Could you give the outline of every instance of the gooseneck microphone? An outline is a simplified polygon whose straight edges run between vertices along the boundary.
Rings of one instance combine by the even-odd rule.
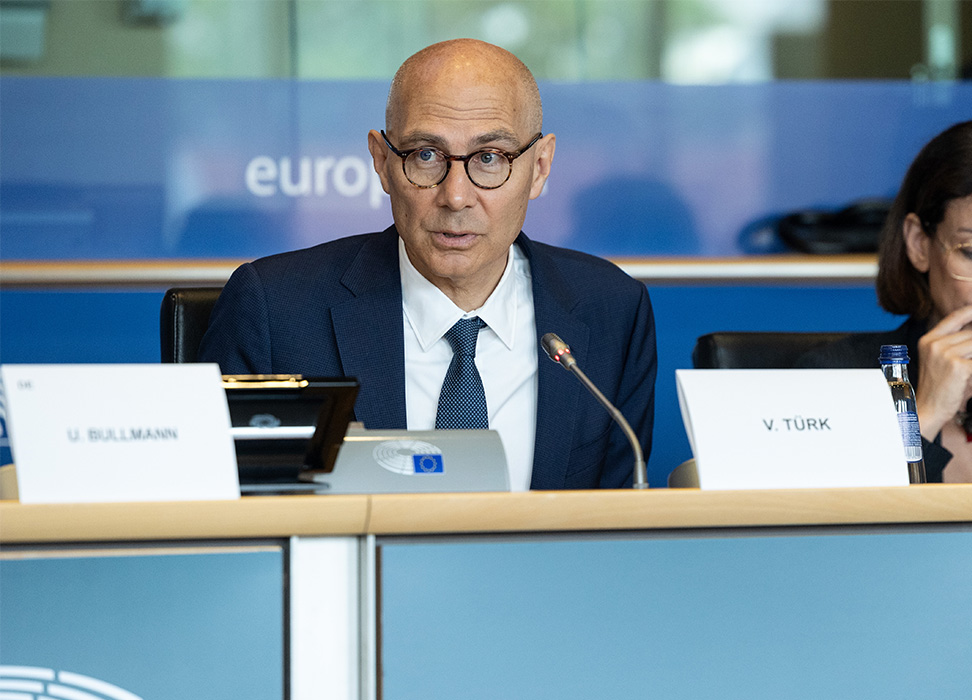
[[[551,360],[556,362],[575,375],[590,392],[604,407],[615,421],[619,424],[630,443],[635,457],[633,472],[633,488],[640,489],[648,489],[646,466],[643,455],[643,451],[634,432],[627,421],[618,409],[604,396],[579,367],[572,355],[569,346],[554,333],[545,333],[541,339],[541,345]]]

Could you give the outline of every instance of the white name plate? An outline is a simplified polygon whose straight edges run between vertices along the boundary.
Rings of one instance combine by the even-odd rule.
[[[857,487],[908,485],[908,470],[894,406],[887,383],[880,369],[792,370],[675,370],[682,417],[695,459],[699,485],[702,489],[756,489]]]
[[[22,503],[117,502],[237,499],[240,495],[235,449],[231,435],[229,412],[217,364],[103,364],[99,365],[2,365],[0,371],[6,401],[7,423],[16,470],[19,498]]]

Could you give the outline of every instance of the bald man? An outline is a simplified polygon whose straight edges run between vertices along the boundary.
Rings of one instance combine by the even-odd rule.
[[[353,236],[303,250],[264,258],[239,267],[225,286],[200,349],[200,360],[219,362],[223,373],[358,377],[361,386],[354,417],[371,429],[493,428],[499,432],[506,452],[513,490],[619,488],[631,485],[633,457],[629,442],[607,413],[570,374],[546,359],[537,339],[549,331],[562,336],[589,377],[628,419],[647,457],[651,447],[656,359],[653,315],[647,289],[612,264],[592,256],[531,241],[521,230],[529,201],[539,196],[551,171],[556,136],[542,133],[542,107],[537,85],[529,70],[511,53],[484,42],[462,39],[431,45],[406,60],[394,77],[387,101],[384,130],[368,132],[368,144],[378,176],[391,201],[393,225],[383,232]]]

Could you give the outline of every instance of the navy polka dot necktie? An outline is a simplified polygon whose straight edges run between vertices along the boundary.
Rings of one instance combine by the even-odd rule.
[[[481,378],[475,363],[476,348],[479,330],[487,325],[479,317],[460,319],[444,336],[452,346],[454,355],[445,377],[439,399],[435,429],[488,429],[488,418],[485,394]]]

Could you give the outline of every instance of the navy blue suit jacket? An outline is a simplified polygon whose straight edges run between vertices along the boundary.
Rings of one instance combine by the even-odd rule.
[[[225,285],[200,348],[199,361],[218,362],[224,374],[294,373],[309,376],[355,376],[361,384],[354,417],[372,429],[406,428],[405,379],[402,303],[396,229],[392,227],[383,232],[348,237],[302,250],[271,256],[240,266]],[[522,232],[516,240],[530,262],[538,338],[549,331],[557,334],[571,347],[572,353],[594,384],[620,409],[639,438],[647,460],[651,445],[657,363],[653,315],[647,289],[614,265],[593,256],[531,241]],[[570,373],[547,358],[540,348],[535,453],[531,489],[617,488],[631,485],[633,457],[629,442],[604,409]]]

